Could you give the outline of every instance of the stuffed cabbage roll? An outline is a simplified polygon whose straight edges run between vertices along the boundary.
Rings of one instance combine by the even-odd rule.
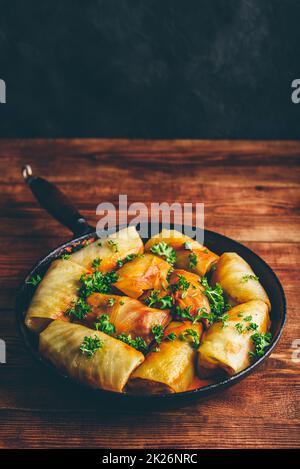
[[[152,328],[157,325],[162,326],[164,329],[169,323],[171,318],[169,310],[161,310],[147,307],[146,305],[135,299],[123,296],[94,293],[87,299],[87,303],[91,306],[92,310],[86,318],[90,325],[94,324],[101,315],[108,315],[110,322],[114,325],[116,334],[125,333],[133,338],[142,337],[148,345],[154,338]]]
[[[148,354],[145,360],[132,374],[128,383],[128,390],[133,393],[140,394],[153,394],[183,392],[187,390],[193,381],[195,374],[195,362],[198,344],[202,333],[202,325],[189,323],[176,323],[172,322],[165,331],[165,336],[157,351],[153,351]]]
[[[171,267],[166,261],[152,254],[144,254],[127,263],[117,271],[118,279],[114,284],[114,286],[127,295],[136,299],[142,295],[144,291],[152,289],[162,290],[166,290],[168,286],[167,278]]]
[[[39,349],[42,355],[58,368],[73,378],[93,387],[118,392],[122,392],[132,371],[145,360],[142,353],[124,343],[101,332],[92,330],[84,326],[60,321],[53,321],[40,335]]]
[[[81,266],[68,260],[59,259],[54,261],[49,268],[44,277],[38,286],[35,292],[27,312],[25,322],[28,328],[37,332],[42,330],[54,319],[67,320],[63,314],[78,296],[79,278],[88,271]]]
[[[198,367],[199,375],[203,377],[217,375],[222,372],[231,375],[235,374],[249,366],[251,360],[250,353],[254,351],[254,344],[251,336],[256,332],[265,334],[268,331],[270,323],[268,309],[266,303],[260,300],[253,300],[234,307],[228,313],[228,319],[225,324],[221,322],[216,322],[203,334],[201,344],[198,351]]]
[[[163,229],[160,233],[152,237],[145,245],[146,252],[152,252],[157,254],[165,252],[164,243],[173,248],[175,252],[174,255],[174,262],[176,267],[194,272],[202,276],[206,274],[217,261],[219,256],[189,237],[175,230],[169,230]]]
[[[202,313],[210,314],[210,307],[208,299],[203,292],[204,288],[200,282],[200,278],[198,275],[182,270],[177,269],[172,272],[170,279],[171,290],[173,290],[173,295],[175,303],[180,309],[185,311],[189,314],[194,317]],[[204,322],[208,325],[207,321]]]
[[[94,260],[99,259],[97,269],[98,270],[105,273],[116,268],[118,261],[122,260],[131,255],[137,255],[143,253],[144,249],[143,243],[135,227],[131,226],[111,235],[104,239],[99,239],[85,247],[72,254],[70,259],[75,262],[88,269],[90,269]]]
[[[243,303],[252,300],[261,300],[265,302],[270,310],[271,308],[271,304],[266,292],[248,263],[241,257],[237,253],[229,252],[221,255],[220,259],[216,265],[216,269],[212,276],[212,283],[214,284],[219,283],[221,286],[227,298],[228,302],[232,305]]]

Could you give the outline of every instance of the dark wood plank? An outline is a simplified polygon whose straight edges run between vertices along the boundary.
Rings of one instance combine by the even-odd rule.
[[[171,447],[184,448],[299,447],[299,363],[292,361],[293,340],[300,337],[299,306],[299,260],[300,142],[185,141],[73,140],[1,140],[0,145],[0,216],[0,331],[7,344],[8,363],[1,366],[0,409],[0,447],[97,447],[124,448]],[[103,201],[118,202],[118,193],[128,194],[128,202],[143,201],[149,209],[151,202],[205,202],[205,226],[243,242],[265,259],[276,272],[284,287],[288,304],[288,320],[281,340],[271,356],[256,373],[237,385],[203,402],[196,401],[184,407],[149,410],[105,407],[99,397],[92,398],[77,388],[51,374],[35,362],[19,335],[13,309],[15,291],[22,278],[36,260],[70,237],[70,233],[47,215],[38,205],[21,179],[20,168],[25,163],[31,163],[36,173],[57,183],[92,223],[96,224],[98,218],[95,214],[96,205]]]

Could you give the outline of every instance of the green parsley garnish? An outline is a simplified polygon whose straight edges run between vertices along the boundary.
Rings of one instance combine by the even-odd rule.
[[[154,245],[150,248],[150,251],[154,254],[164,257],[165,260],[172,265],[174,265],[176,261],[176,252],[173,248],[163,241],[159,243]]]
[[[40,283],[42,279],[40,275],[37,274],[36,277],[31,277],[26,283],[29,285],[31,285],[35,287]]]
[[[111,335],[115,334],[116,330],[115,326],[110,321],[109,315],[105,314],[103,314],[98,318],[96,324],[95,322],[95,326],[96,330],[100,331],[109,335]]]
[[[131,261],[137,257],[138,257],[138,255],[133,253],[134,254],[131,254],[127,255],[124,259],[120,259],[117,261],[117,265],[120,269],[124,264],[125,263]]]
[[[69,254],[63,254],[61,257],[62,260],[69,260],[71,257],[71,255]]]
[[[98,349],[100,349],[103,345],[103,343],[100,338],[95,335],[94,337],[85,336],[80,348],[81,353],[87,355],[88,358],[92,358]]]
[[[240,333],[238,334],[242,334],[244,332],[244,328],[242,324],[240,323],[236,323],[235,326],[236,330]]]
[[[249,280],[253,280],[258,282],[259,281],[259,277],[255,276],[257,275],[251,274],[245,274],[244,276],[243,274],[241,281],[242,283],[246,283]]]
[[[149,296],[145,298],[144,302],[147,306],[152,307],[156,305],[158,309],[167,309],[172,307],[173,305],[173,300],[172,296],[168,295],[166,295],[163,297],[159,298],[159,290],[152,290]]]
[[[108,306],[111,307],[115,304],[116,301],[115,298],[109,298],[108,302]]]
[[[91,311],[91,306],[88,305],[83,298],[79,298],[77,301],[73,299],[73,306],[65,311],[65,316],[67,316],[81,320],[85,319],[86,315]]]
[[[272,338],[272,334],[270,333],[265,333],[267,334],[257,332],[251,336],[251,339],[255,346],[255,352],[249,352],[249,354],[252,358],[256,358],[261,357],[263,356],[265,352],[265,348],[269,346]]]
[[[227,322],[229,318],[229,314],[227,313],[223,313],[219,318],[219,319],[222,323],[222,327],[225,328],[223,327],[227,327],[228,323],[227,325]]]
[[[223,295],[223,291],[221,287],[218,283],[213,287],[210,286],[206,277],[202,277],[201,283],[204,288],[204,293],[208,299],[210,304],[212,314],[215,316],[215,320],[225,312],[229,309],[229,305],[226,304]]]
[[[252,320],[252,316],[250,315],[246,316],[242,319],[247,322],[253,321]]]
[[[119,304],[121,305],[121,306],[125,304],[125,301],[124,300],[120,300]]]
[[[255,323],[252,322],[250,323],[249,324],[246,329],[248,330],[246,331],[254,331],[258,329],[258,325]]]
[[[203,251],[205,254],[208,254],[209,252],[207,248],[204,248]]]
[[[124,333],[118,334],[115,338],[122,341],[128,345],[142,352],[142,353],[146,353],[148,351],[148,347],[145,341],[142,337],[137,337],[134,339],[131,338],[131,335],[127,335]]]
[[[85,298],[95,292],[102,293],[111,293],[112,288],[112,284],[118,280],[118,275],[114,272],[103,273],[99,271],[96,271],[91,274],[83,274],[80,279],[81,286],[79,290],[79,295]]]
[[[189,267],[191,268],[195,268],[197,266],[198,258],[196,254],[194,253],[190,253],[189,256]]]
[[[170,332],[172,333],[168,334],[165,338],[170,341],[174,341],[177,337],[177,336],[174,332]]]
[[[114,240],[111,239],[107,241],[107,244],[112,248],[115,253],[119,252],[118,245]]]
[[[184,292],[188,292],[187,291],[191,284],[185,278],[185,277],[179,274],[178,277],[179,280],[175,283],[171,285],[171,290],[172,288],[173,293],[179,290]]]
[[[158,345],[159,344],[160,344],[164,335],[164,330],[162,326],[160,325],[154,325],[151,330],[154,336],[154,338]]]
[[[103,260],[98,257],[94,259],[92,263],[92,267],[93,269],[97,269],[100,265],[102,261]]]
[[[183,341],[186,341],[189,337],[191,340],[191,346],[194,348],[198,348],[200,344],[200,337],[198,333],[198,332],[193,329],[186,329],[186,330],[182,332],[179,336],[179,339]]]

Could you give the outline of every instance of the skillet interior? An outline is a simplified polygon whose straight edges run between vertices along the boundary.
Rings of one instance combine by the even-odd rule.
[[[211,394],[236,383],[247,376],[269,356],[278,341],[280,337],[284,326],[286,314],[286,303],[283,289],[277,277],[271,268],[258,256],[248,248],[237,242],[220,234],[208,230],[204,230],[204,242],[207,247],[218,254],[232,251],[237,253],[247,261],[258,276],[270,299],[272,306],[271,315],[272,325],[271,330],[273,339],[269,348],[265,355],[256,361],[244,370],[231,377],[223,378],[218,382],[198,389],[174,394],[148,395],[139,396],[127,394],[122,394],[109,391],[89,389],[89,392],[98,394],[115,400],[138,403],[165,401],[175,401],[187,399],[194,397],[206,397]],[[37,360],[45,365],[57,374],[62,376],[67,379],[73,380],[62,373],[56,368],[41,357],[38,351],[38,339],[32,332],[27,329],[24,323],[25,314],[35,289],[26,283],[31,276],[39,274],[42,277],[53,260],[60,257],[64,251],[66,247],[73,246],[78,242],[96,236],[94,232],[72,240],[60,246],[38,262],[28,274],[25,279],[18,292],[16,300],[16,307],[17,321],[22,335],[27,345]],[[115,229],[109,230],[109,233],[120,230],[126,226],[119,226]],[[173,225],[170,227],[181,231],[181,227],[177,225]],[[150,233],[150,224],[144,222],[143,226],[148,228]],[[157,227],[157,233],[165,226],[161,225]],[[75,385],[85,387],[83,384],[77,383]],[[148,239],[143,239],[144,242]]]

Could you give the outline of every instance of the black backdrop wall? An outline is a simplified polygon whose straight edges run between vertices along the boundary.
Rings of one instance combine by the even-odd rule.
[[[0,76],[7,84],[7,103],[0,105],[0,137],[59,137],[81,136],[156,138],[300,138],[300,106],[291,102],[291,81],[300,76],[300,0],[58,0],[0,0]]]

